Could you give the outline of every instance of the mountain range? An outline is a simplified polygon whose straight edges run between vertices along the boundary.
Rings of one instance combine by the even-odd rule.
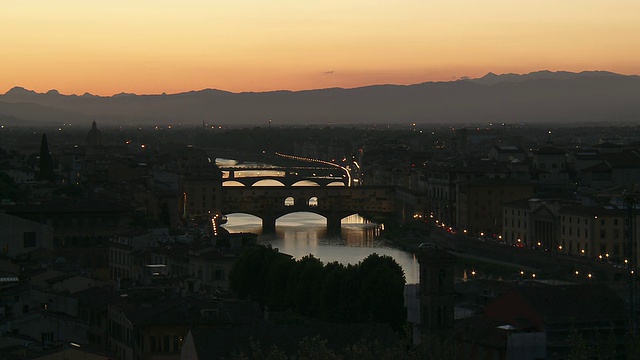
[[[640,120],[640,75],[622,75],[604,71],[566,72],[539,71],[527,74],[489,74],[477,79],[464,78],[446,82],[428,82],[412,85],[376,85],[348,89],[336,88],[296,91],[246,92],[238,93],[209,89],[174,94],[144,95],[123,93],[110,96],[98,96],[87,93],[80,95],[64,95],[55,90],[39,93],[16,86],[0,97],[0,122],[12,124],[57,124],[67,122],[98,121],[101,125],[134,123],[141,124],[198,124],[204,122],[215,124],[264,124],[270,119],[278,125],[381,123],[472,123],[495,122],[515,123],[588,122],[626,122]]]

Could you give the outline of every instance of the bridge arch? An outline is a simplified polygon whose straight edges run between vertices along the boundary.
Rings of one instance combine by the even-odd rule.
[[[319,200],[317,196],[311,196],[307,201],[307,205],[310,207],[317,207],[319,202]]]
[[[236,180],[228,180],[222,182],[222,186],[224,187],[239,186],[243,187],[246,185]]]
[[[252,187],[275,186],[282,186],[282,187],[286,186],[283,182],[276,178],[264,178],[262,179],[257,181],[250,185]]]
[[[341,181],[336,181],[329,183],[326,185],[327,187],[334,186],[340,186],[344,187],[345,185],[345,183]]]
[[[321,186],[318,182],[310,180],[300,180],[296,182],[292,184],[290,185],[292,186]]]
[[[295,198],[291,196],[290,196],[284,199],[284,206],[288,207],[293,206],[295,206]]]

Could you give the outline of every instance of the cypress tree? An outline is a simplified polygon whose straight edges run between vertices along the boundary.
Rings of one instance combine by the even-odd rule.
[[[39,162],[40,169],[39,178],[41,180],[53,181],[54,177],[53,165],[53,161],[48,147],[48,143],[47,139],[46,134],[43,134],[41,142]]]

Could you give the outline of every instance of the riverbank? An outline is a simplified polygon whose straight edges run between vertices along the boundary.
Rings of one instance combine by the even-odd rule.
[[[541,271],[539,268],[509,262],[489,257],[478,256],[470,253],[459,252],[454,249],[446,249],[457,257],[455,268],[456,277],[463,278],[465,273],[470,277],[472,272],[476,278],[516,279],[522,276],[523,271],[526,277],[531,277],[535,274],[540,275]],[[399,249],[416,255],[420,250],[419,245],[425,243],[442,244],[441,239],[437,239],[438,236],[432,236],[432,230],[426,223],[417,223],[401,224],[393,224],[382,234],[385,240],[389,241],[395,247]]]

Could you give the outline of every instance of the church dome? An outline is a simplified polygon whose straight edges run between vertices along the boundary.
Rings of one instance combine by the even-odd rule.
[[[95,121],[93,121],[92,126],[85,139],[85,143],[87,147],[91,147],[100,146],[102,145],[102,135],[100,131],[98,129]]]

